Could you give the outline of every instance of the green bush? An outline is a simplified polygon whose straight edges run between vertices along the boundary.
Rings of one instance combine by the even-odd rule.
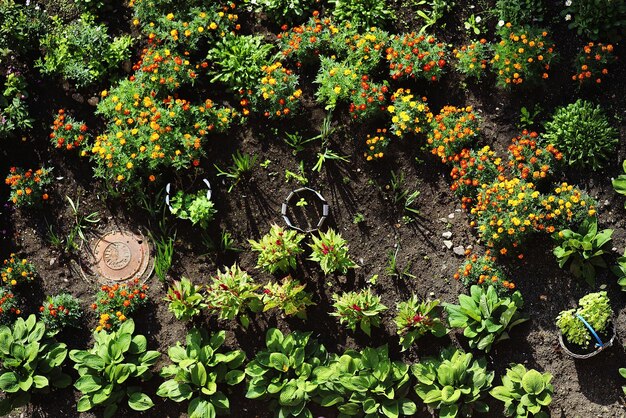
[[[547,142],[553,145],[563,154],[564,160],[570,165],[589,167],[595,170],[604,166],[605,161],[614,155],[618,142],[618,131],[610,125],[609,121],[599,105],[595,106],[591,102],[580,99],[573,103],[557,109],[551,120],[546,123],[544,138]]]
[[[549,405],[552,401],[553,387],[550,383],[552,376],[550,373],[541,373],[533,369],[528,370],[521,364],[515,364],[507,369],[506,375],[502,377],[502,386],[495,387],[489,392],[493,397],[504,402],[504,415],[508,417],[527,417],[532,416],[536,418],[549,418],[548,413],[543,409]]]
[[[10,73],[6,77],[0,76],[0,83],[2,90],[0,96],[0,140],[5,139],[16,134],[32,128],[33,119],[29,117],[29,111],[25,100],[28,98],[27,87],[28,87],[24,77],[16,73]]]
[[[190,220],[193,225],[198,225],[205,230],[214,217],[217,212],[212,201],[207,196],[207,191],[201,190],[194,194],[188,194],[180,190],[170,199],[170,212],[180,219]]]
[[[264,13],[269,19],[278,24],[296,22],[302,22],[305,16],[309,15],[312,8],[316,2],[315,0],[257,0],[255,8],[256,10]]]
[[[518,0],[514,1],[508,0],[497,0],[494,11],[499,20],[510,23],[516,26],[527,24],[531,24],[534,22],[539,22],[543,21],[546,9],[543,0]]]
[[[372,327],[379,327],[381,323],[380,314],[388,308],[380,302],[380,297],[374,294],[369,288],[358,291],[344,292],[341,295],[333,293],[332,297],[334,302],[332,306],[336,309],[330,315],[338,317],[341,324],[346,323],[349,329],[354,332],[358,325],[365,334],[370,336]]]
[[[561,13],[569,24],[569,28],[576,30],[579,35],[594,40],[600,40],[617,41],[621,39],[626,30],[626,1],[622,0],[569,0],[565,2],[566,7]]]
[[[370,27],[383,27],[385,23],[394,18],[393,12],[387,5],[385,0],[331,0],[330,2],[335,5],[332,14],[333,18],[338,22],[348,22],[357,27],[369,28]]]
[[[421,301],[415,294],[411,299],[398,303],[398,314],[395,319],[397,327],[397,333],[400,337],[400,344],[404,352],[416,341],[425,334],[430,333],[438,337],[444,336],[448,331],[444,322],[441,317],[441,311],[440,301],[436,299],[432,301],[428,300]]]
[[[43,34],[49,21],[46,13],[39,11],[35,4],[27,5],[17,3],[13,0],[3,0],[0,4],[0,62],[4,61],[4,57],[9,55],[11,52],[20,54],[37,48],[36,40]]]
[[[296,267],[296,256],[304,251],[299,244],[306,236],[294,230],[287,230],[273,223],[269,233],[263,236],[260,241],[248,240],[253,251],[259,252],[257,263],[257,268],[262,268],[272,274],[278,271],[285,272]]]
[[[345,275],[349,269],[358,267],[356,263],[349,258],[348,251],[347,241],[339,234],[330,227],[327,232],[319,232],[319,238],[312,234],[312,239],[313,243],[308,245],[312,248],[312,253],[309,260],[318,262],[323,272],[327,275],[333,272],[338,272]]]
[[[59,331],[67,327],[71,327],[76,328],[80,327],[80,322],[83,312],[80,304],[80,300],[68,293],[62,293],[54,296],[48,296],[40,308],[41,319],[46,325],[47,329],[54,332]]]

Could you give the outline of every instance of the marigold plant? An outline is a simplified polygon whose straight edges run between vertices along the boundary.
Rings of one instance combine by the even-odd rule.
[[[383,128],[378,128],[376,131],[376,135],[372,136],[368,134],[365,141],[366,149],[364,155],[367,161],[370,161],[383,158],[385,152],[390,142],[390,139],[387,135],[387,129]]]
[[[510,167],[512,176],[535,181],[538,181],[552,176],[563,156],[552,144],[541,146],[541,139],[537,133],[524,130],[520,136],[513,138],[512,143],[508,148],[509,156],[508,166]]]
[[[386,58],[389,63],[390,77],[395,80],[403,78],[419,78],[431,81],[436,81],[440,79],[447,64],[446,59],[445,47],[443,43],[439,42],[432,36],[419,35],[413,32],[399,35],[393,35],[389,41],[389,45],[386,49]]]
[[[76,328],[80,327],[80,322],[83,313],[81,308],[80,301],[69,293],[63,293],[53,296],[48,296],[39,309],[40,315],[42,320],[46,325],[47,329],[54,332],[59,331],[67,327],[71,327]]]
[[[5,325],[13,323],[16,316],[21,314],[21,310],[19,309],[19,305],[18,300],[14,294],[8,289],[0,287],[0,325]]]
[[[486,286],[492,285],[499,293],[511,290],[515,288],[515,284],[507,278],[505,274],[496,262],[496,258],[489,253],[479,256],[475,254],[470,254],[454,275],[454,279],[460,281],[468,288],[473,285]]]
[[[148,286],[140,283],[137,278],[127,283],[108,285],[102,285],[95,298],[95,302],[90,306],[94,311],[99,314],[99,324],[96,328],[96,332],[103,330],[108,331],[116,330],[123,323],[139,308],[145,305],[148,297],[146,293]]]
[[[554,45],[548,36],[548,32],[542,29],[530,26],[514,27],[508,22],[497,31],[502,40],[494,45],[494,56],[490,62],[496,75],[498,87],[508,87],[512,85],[529,84],[535,84],[549,77],[550,66],[555,57]]]
[[[501,162],[501,158],[497,157],[496,153],[488,146],[484,146],[483,148],[476,150],[464,148],[461,152],[453,157],[451,161],[453,167],[450,174],[453,181],[449,188],[460,198],[463,209],[470,209],[481,186],[490,184],[497,179],[503,180],[504,165]]]
[[[287,25],[283,26],[283,31],[277,35],[281,55],[285,58],[294,60],[297,67],[310,63],[316,60],[321,52],[325,52],[328,48],[331,37],[330,35],[339,32],[338,28],[334,26],[329,18],[319,19],[319,12],[314,12],[314,16],[309,19],[307,23],[292,28],[288,30]]]
[[[433,115],[428,106],[426,97],[416,98],[409,89],[399,88],[391,97],[392,104],[387,107],[387,111],[392,115],[392,124],[390,130],[397,136],[402,137],[408,133],[413,133],[417,134],[425,131],[433,119]]]
[[[487,65],[490,59],[492,50],[492,46],[483,38],[478,41],[474,41],[457,49],[454,49],[452,53],[456,60],[455,66],[456,70],[468,77],[472,77],[480,80],[486,73]]]
[[[324,104],[327,110],[334,109],[339,101],[349,101],[352,91],[356,89],[361,79],[355,68],[349,63],[322,56],[320,57],[321,65],[317,75],[315,81],[319,86],[316,92],[316,98],[319,103]]]
[[[454,155],[458,153],[464,148],[469,146],[477,140],[480,127],[480,117],[476,114],[471,106],[463,108],[459,108],[452,106],[444,106],[438,115],[430,122],[431,128],[428,135],[427,142],[432,149],[432,153],[441,158],[442,162],[449,162],[453,160]]]
[[[550,233],[566,228],[575,227],[581,224],[586,219],[596,216],[597,201],[590,196],[585,192],[565,182],[555,186],[551,194],[544,196],[540,203],[545,215],[545,232]],[[542,230],[543,224],[540,228]]]
[[[11,167],[9,174],[5,180],[5,184],[9,186],[11,190],[9,201],[18,207],[31,207],[41,205],[42,201],[48,200],[49,196],[46,192],[46,186],[52,183],[53,179],[51,173],[52,169],[48,169],[44,167],[35,170],[31,169],[25,170],[21,168]]]
[[[252,105],[257,112],[261,113],[266,117],[272,119],[288,116],[293,113],[298,111],[301,105],[300,99],[302,94],[302,90],[298,88],[298,83],[299,77],[291,70],[284,67],[280,61],[278,61],[270,65],[265,65],[261,67],[263,75],[258,86],[254,91],[252,97]]]
[[[18,286],[23,284],[32,282],[35,280],[36,270],[35,266],[26,259],[21,259],[12,252],[9,259],[5,259],[1,268],[0,269],[0,275],[3,286]]]
[[[576,72],[572,77],[572,81],[578,81],[581,85],[591,83],[601,84],[603,77],[609,74],[609,66],[617,61],[617,57],[614,54],[614,48],[612,44],[606,44],[590,42],[583,47],[576,57],[574,66]]]
[[[352,27],[348,24],[339,27],[339,32],[333,33],[333,27],[329,26],[329,46],[332,51],[337,53],[341,57],[354,65],[362,74],[371,74],[382,60],[385,47],[389,39],[389,34],[383,30],[376,27],[371,27],[362,30]]]
[[[357,83],[356,88],[350,92],[350,98],[351,102],[349,107],[349,111],[353,119],[361,121],[371,118],[381,113],[385,110],[385,106],[387,99],[388,88],[386,82],[382,83],[377,83],[371,82],[368,75],[362,75],[360,83]]]
[[[79,147],[85,139],[88,128],[84,122],[75,120],[72,116],[67,114],[64,109],[60,109],[57,114],[52,126],[52,132],[50,135],[52,146],[59,149],[63,148],[69,150]]]

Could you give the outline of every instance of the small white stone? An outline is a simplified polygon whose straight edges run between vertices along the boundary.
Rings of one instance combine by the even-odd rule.
[[[453,246],[453,242],[448,240],[444,240],[443,242],[445,246],[447,249],[451,249]]]
[[[449,220],[450,219],[454,219],[455,214],[453,213],[452,213],[448,215]]]
[[[448,231],[442,233],[442,237],[446,239],[450,239],[452,236],[452,232]]]
[[[457,246],[453,248],[453,252],[457,255],[461,256],[465,255],[465,248],[461,245],[462,246]]]

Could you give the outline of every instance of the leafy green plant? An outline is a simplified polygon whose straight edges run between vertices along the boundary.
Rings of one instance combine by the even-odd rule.
[[[61,293],[54,296],[48,296],[39,309],[41,319],[44,323],[48,332],[55,333],[67,327],[79,328],[83,312],[80,304],[80,300],[68,293]]]
[[[459,295],[459,305],[449,304],[444,305],[447,313],[450,326],[464,329],[463,335],[468,338],[470,347],[475,348],[489,352],[493,344],[509,338],[508,332],[514,327],[529,319],[522,317],[519,311],[523,306],[522,294],[518,290],[508,297],[498,295],[494,286],[482,287],[473,284],[470,289],[470,295]]]
[[[580,35],[593,40],[602,39],[607,39],[611,41],[616,41],[622,38],[626,24],[626,1],[622,0],[580,0],[576,1],[565,1],[566,6],[561,13],[565,20],[570,22],[568,26]]]
[[[543,21],[544,15],[546,8],[543,0],[521,0],[515,1],[497,0],[495,7],[494,12],[498,19],[503,22],[510,22],[513,26],[518,26],[526,24],[530,24]]]
[[[520,116],[519,123],[517,124],[517,128],[524,129],[535,127],[537,118],[541,115],[542,109],[540,105],[535,105],[531,110],[523,106],[520,109]]]
[[[346,323],[350,330],[355,331],[357,326],[370,337],[371,333],[371,326],[380,327],[380,314],[388,308],[380,302],[380,297],[372,293],[371,288],[358,291],[345,292],[341,295],[337,294],[332,295],[335,311],[329,315],[338,317],[341,324]]]
[[[369,28],[372,27],[382,27],[388,21],[394,17],[392,9],[388,7],[385,0],[367,0],[363,1],[355,0],[330,0],[334,7],[332,15],[336,22],[348,22],[357,27]]]
[[[608,267],[603,257],[607,250],[607,246],[611,242],[613,229],[606,229],[598,232],[597,223],[597,217],[586,218],[581,225],[577,233],[568,229],[562,230],[555,234],[555,239],[559,242],[558,246],[554,248],[553,253],[557,259],[559,267],[562,268],[569,263],[569,271],[577,278],[582,278],[591,286],[595,285],[596,267],[604,268]]]
[[[579,300],[579,306],[576,310],[572,309],[560,312],[555,323],[565,338],[569,343],[577,345],[583,348],[587,348],[592,340],[591,334],[583,322],[579,317],[581,317],[598,333],[603,333],[607,328],[611,320],[613,313],[606,291],[591,293],[584,296]]]
[[[33,119],[29,116],[29,112],[26,100],[28,97],[28,86],[25,80],[25,77],[17,73],[9,73],[6,77],[0,76],[0,86],[1,90],[0,99],[0,139],[4,139],[16,134],[32,128]],[[2,35],[0,32],[0,45],[2,45],[1,39]],[[2,60],[0,50],[0,61]]]
[[[191,221],[193,225],[198,225],[205,230],[214,218],[217,211],[214,206],[213,202],[207,197],[206,191],[200,190],[194,194],[188,194],[180,190],[171,198],[169,206],[171,213],[181,219],[186,219]]]
[[[166,236],[162,234],[157,235],[151,234],[152,241],[155,249],[154,262],[154,272],[158,279],[163,283],[165,283],[168,272],[172,265],[176,232],[172,235]]]
[[[202,287],[199,285],[195,285],[188,279],[183,277],[180,281],[176,281],[169,287],[167,297],[163,299],[168,302],[168,310],[179,320],[188,321],[200,314],[202,308],[207,306],[204,302],[204,298],[200,291]]]
[[[299,244],[306,236],[293,230],[287,230],[275,224],[270,227],[270,232],[262,237],[260,241],[248,240],[251,246],[253,251],[259,252],[257,263],[257,267],[272,273],[279,271],[286,272],[290,269],[295,269],[296,265],[296,256],[304,251]]]
[[[218,172],[218,176],[230,179],[231,183],[228,189],[229,194],[235,186],[237,184],[248,177],[257,161],[257,155],[253,156],[237,151],[232,156],[233,163],[225,170],[220,169],[217,165],[214,165]]]
[[[418,215],[420,211],[413,206],[415,202],[421,193],[418,189],[410,193],[405,183],[405,176],[403,172],[397,174],[392,171],[391,174],[391,179],[387,189],[391,191],[391,197],[394,205],[401,205],[404,210],[409,215]]]
[[[285,417],[312,418],[313,416],[307,405],[317,394],[318,386],[313,380],[313,370],[319,366],[325,365],[328,360],[328,354],[324,346],[310,338],[312,333],[304,333],[297,331],[292,332],[285,336],[280,330],[273,328],[266,333],[266,349],[258,352],[253,360],[247,364],[245,371],[249,378],[246,397],[250,399],[259,399],[269,402],[269,409],[274,412],[275,417]]]
[[[4,325],[0,327],[0,389],[4,395],[0,403],[0,415],[5,415],[15,408],[25,405],[29,402],[32,393],[48,393],[55,388],[65,388],[71,384],[70,376],[62,372],[61,368],[67,356],[67,349],[65,343],[59,343],[48,335],[44,321],[37,321],[35,315],[31,315],[25,320],[19,317],[11,327]]]
[[[398,303],[397,307],[398,313],[394,320],[397,327],[397,333],[400,337],[400,344],[402,347],[402,352],[406,350],[425,334],[430,333],[438,337],[444,336],[447,332],[445,323],[441,317],[441,308],[439,300],[420,300],[415,294],[409,300]]]
[[[263,310],[264,312],[275,308],[281,310],[285,316],[295,316],[301,319],[307,319],[306,310],[307,306],[315,305],[311,298],[311,293],[304,291],[306,284],[302,284],[298,281],[291,278],[291,275],[284,278],[281,283],[270,282],[264,286],[262,301],[264,306]]]
[[[611,126],[601,107],[583,99],[579,99],[574,103],[558,108],[550,121],[545,124],[545,130],[544,139],[563,153],[564,159],[569,165],[588,167],[596,170],[604,166],[605,161],[614,155],[619,136],[617,130]]]
[[[325,407],[336,406],[342,416],[359,416],[396,418],[402,415],[411,416],[417,413],[417,408],[414,402],[407,398],[410,387],[409,365],[399,361],[390,361],[387,345],[376,348],[366,348],[360,352],[348,350],[342,355],[333,355],[327,366],[317,367],[314,371],[315,381],[319,386],[319,392],[320,404]]]
[[[611,267],[611,271],[617,276],[618,280],[617,282],[620,286],[622,291],[626,291],[626,249],[624,254],[616,260],[617,264]]]
[[[247,328],[250,322],[248,312],[256,313],[262,310],[262,303],[259,295],[255,292],[259,287],[248,273],[244,271],[235,263],[233,266],[225,268],[224,272],[218,270],[217,274],[211,278],[211,282],[207,287],[206,301],[208,310],[219,314],[219,318],[232,320],[238,317],[243,327]]]
[[[624,174],[621,174],[616,178],[612,180],[612,184],[614,189],[616,193],[623,195],[626,195],[626,161],[625,159],[622,163],[622,169],[624,172]],[[624,206],[626,209],[626,203],[625,201]]]
[[[415,391],[425,404],[431,408],[439,411],[439,417],[452,418],[459,416],[464,417],[471,417],[474,412],[489,412],[489,407],[482,399],[492,385],[494,373],[487,371],[485,358],[474,360],[471,353],[465,353],[459,349],[449,348],[443,350],[438,358],[427,358],[411,367],[411,371],[417,379]]]
[[[80,209],[80,196],[77,196],[76,201],[72,200],[69,196],[65,195],[67,201],[68,201],[73,222],[69,232],[65,239],[65,248],[66,252],[73,252],[80,251],[88,240],[86,235],[91,231],[91,227],[101,221],[100,220],[98,210],[85,215]]]
[[[544,409],[552,402],[553,386],[550,382],[552,378],[551,374],[547,372],[543,374],[533,369],[528,370],[521,364],[515,364],[507,369],[506,375],[502,377],[502,386],[496,386],[489,392],[493,397],[504,402],[504,415],[508,417],[514,417],[519,418],[532,416],[536,418],[549,418],[548,414]]]
[[[430,28],[437,24],[444,16],[448,12],[454,7],[455,3],[454,1],[444,0],[414,0],[411,5],[418,7],[415,14],[424,20],[419,32],[421,34],[425,33]],[[445,23],[443,25],[445,28]]]
[[[246,358],[245,352],[238,350],[223,352],[222,346],[226,337],[226,331],[219,331],[211,335],[204,330],[194,328],[187,333],[185,347],[181,346],[180,341],[168,349],[168,357],[174,364],[162,368],[160,374],[166,380],[158,388],[157,395],[178,402],[189,401],[187,413],[190,417],[214,417],[218,414],[227,414],[229,410],[229,399],[223,391],[227,386],[234,386],[242,382],[245,376],[242,365]]]
[[[626,378],[626,368],[621,368],[618,370],[620,375],[624,378]],[[622,386],[622,390],[625,395],[626,393],[626,386]]]
[[[293,22],[302,21],[311,9],[315,2],[312,0],[260,0],[255,3],[255,10],[264,12],[273,22],[278,23]]]
[[[134,335],[135,325],[132,318],[122,324],[118,330],[110,333],[104,332],[94,332],[94,346],[88,350],[71,350],[69,354],[80,377],[73,386],[83,394],[77,405],[77,412],[85,412],[97,407],[104,407],[104,417],[108,418],[113,416],[124,398],[128,396],[128,406],[135,411],[144,411],[152,407],[153,403],[149,396],[143,393],[138,381],[146,382],[153,376],[149,369],[160,357],[160,352],[147,350],[147,341],[144,335]]]
[[[319,237],[312,235],[312,244],[309,244],[312,250],[309,260],[314,261],[319,263],[322,270],[326,275],[333,272],[339,272],[346,275],[348,269],[358,267],[356,263],[350,259],[346,240],[342,238],[340,234],[337,233],[330,227],[327,232],[319,231]]]

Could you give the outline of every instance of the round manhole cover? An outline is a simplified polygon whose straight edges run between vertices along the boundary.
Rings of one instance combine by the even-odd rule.
[[[95,258],[94,266],[99,276],[106,281],[123,281],[134,278],[141,278],[146,272],[150,263],[150,248],[148,243],[143,236],[134,234],[128,231],[115,231],[104,235],[97,240],[93,247],[93,254]]]

